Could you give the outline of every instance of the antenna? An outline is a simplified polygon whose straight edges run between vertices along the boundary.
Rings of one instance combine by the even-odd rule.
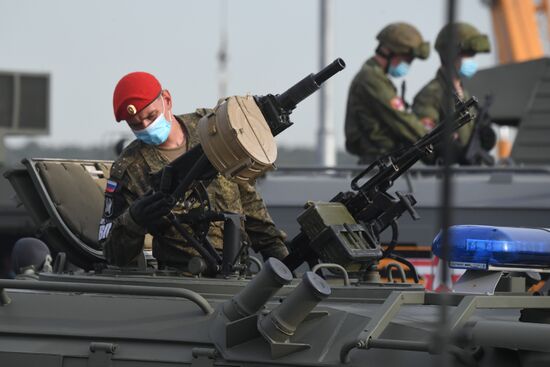
[[[333,125],[330,83],[326,83],[326,85],[320,90],[318,139],[317,146],[317,161],[319,165],[331,167],[336,165],[336,152]],[[332,4],[332,0],[319,0],[320,12],[320,26],[319,30],[320,38],[320,47],[319,62],[321,68],[328,64],[331,59],[332,47],[332,26],[331,22]]]
[[[228,77],[227,73],[228,53],[228,8],[228,4],[227,0],[221,0],[220,23],[220,44],[218,54],[218,69],[219,73],[218,88],[218,97],[223,98],[227,96],[227,91]]]

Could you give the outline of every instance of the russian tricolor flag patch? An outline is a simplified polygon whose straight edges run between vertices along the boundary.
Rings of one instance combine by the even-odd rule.
[[[106,190],[106,193],[111,193],[115,192],[116,189],[118,184],[115,181],[107,180]]]

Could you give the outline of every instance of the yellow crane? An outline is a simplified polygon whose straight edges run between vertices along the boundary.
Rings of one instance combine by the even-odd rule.
[[[550,33],[550,0],[481,0],[490,7],[493,28],[499,64],[519,63],[544,57],[545,51],[543,46]],[[512,148],[512,135],[509,126],[504,126],[499,129],[499,136],[497,148],[497,156],[501,159],[510,157]]]
[[[533,0],[492,0],[487,2],[491,8],[492,20],[499,61],[502,64],[531,60],[543,57],[544,53],[541,28],[542,23],[546,25],[546,32],[550,33],[550,0],[544,0],[537,1]],[[538,17],[542,18],[539,25]]]

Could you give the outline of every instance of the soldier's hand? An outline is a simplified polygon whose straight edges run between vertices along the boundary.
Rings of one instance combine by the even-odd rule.
[[[157,221],[164,216],[171,212],[172,206],[165,198],[164,194],[160,192],[153,193],[148,193],[133,202],[130,207],[129,211],[132,218],[138,225],[148,228],[150,224]]]

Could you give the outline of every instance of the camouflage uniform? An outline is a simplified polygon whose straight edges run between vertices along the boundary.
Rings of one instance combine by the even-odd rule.
[[[415,97],[413,103],[413,112],[420,118],[428,118],[437,123],[446,119],[447,108],[445,105],[450,98],[453,98],[455,91],[451,94],[448,88],[449,84],[441,68],[437,73],[435,78],[425,85]],[[473,124],[468,123],[458,130],[458,136],[461,147],[465,147],[468,143],[473,129]],[[470,99],[470,95],[464,88],[460,96],[464,100]]]
[[[149,173],[158,171],[169,163],[156,147],[136,140],[124,150],[120,157],[112,165],[110,178],[111,184],[107,186],[105,197],[105,210],[101,221],[99,238],[108,262],[120,266],[126,265],[136,258],[143,250],[146,230],[135,223],[130,214],[128,208],[131,203],[151,188]],[[236,184],[219,175],[209,186],[207,190],[214,211],[239,213],[245,216],[243,239],[251,243],[254,250],[258,251],[266,258],[271,256],[283,259],[288,253],[284,244],[285,234],[277,229],[268,213],[264,203],[254,187],[248,184]],[[187,246],[179,233],[171,226],[153,239],[153,248],[162,247],[162,253],[168,258],[156,260],[165,260],[185,264],[190,257],[197,254],[194,250]],[[199,109],[194,113],[183,115],[176,117],[186,132],[188,149],[199,143],[196,131],[198,122],[209,110]],[[222,250],[222,223],[216,222],[211,225],[208,235],[209,239],[217,249]],[[172,212],[178,213],[177,206]]]
[[[449,99],[454,98],[455,92],[461,99],[466,100],[470,98],[470,94],[462,87],[461,91],[453,90],[449,91],[450,82],[446,76],[445,68],[452,65],[451,73],[459,77],[455,64],[456,60],[449,62],[445,60],[449,52],[449,40],[451,36],[451,30],[455,31],[456,48],[457,56],[466,55],[472,56],[477,53],[490,51],[490,47],[487,35],[482,34],[474,27],[465,23],[455,23],[454,28],[448,25],[444,27],[439,33],[436,39],[435,48],[439,54],[443,65],[438,71],[435,78],[425,85],[415,97],[413,103],[413,111],[420,119],[427,118],[436,123],[440,122],[446,118],[447,109],[445,105]],[[463,148],[467,146],[474,128],[473,124],[467,124],[458,130],[458,137],[459,149],[464,152]]]
[[[368,163],[392,151],[408,146],[416,141],[426,133],[426,128],[416,116],[406,110],[404,101],[398,96],[396,88],[387,75],[387,71],[382,68],[376,58],[372,56],[362,67],[351,83],[349,90],[345,122],[346,149],[351,153],[360,157],[360,163]],[[411,25],[404,23],[394,23],[384,28],[377,37],[381,44],[377,49],[377,54],[390,62],[393,56],[401,55],[426,59],[429,54],[429,44],[423,41],[419,32]],[[382,53],[382,48],[389,50],[389,53]]]
[[[375,59],[371,57],[363,66],[353,80],[349,89],[345,125],[346,147],[349,152],[359,156],[361,163],[368,163],[385,154],[413,143],[425,134],[426,130],[416,116],[406,111],[403,101],[398,97],[396,88]]]

